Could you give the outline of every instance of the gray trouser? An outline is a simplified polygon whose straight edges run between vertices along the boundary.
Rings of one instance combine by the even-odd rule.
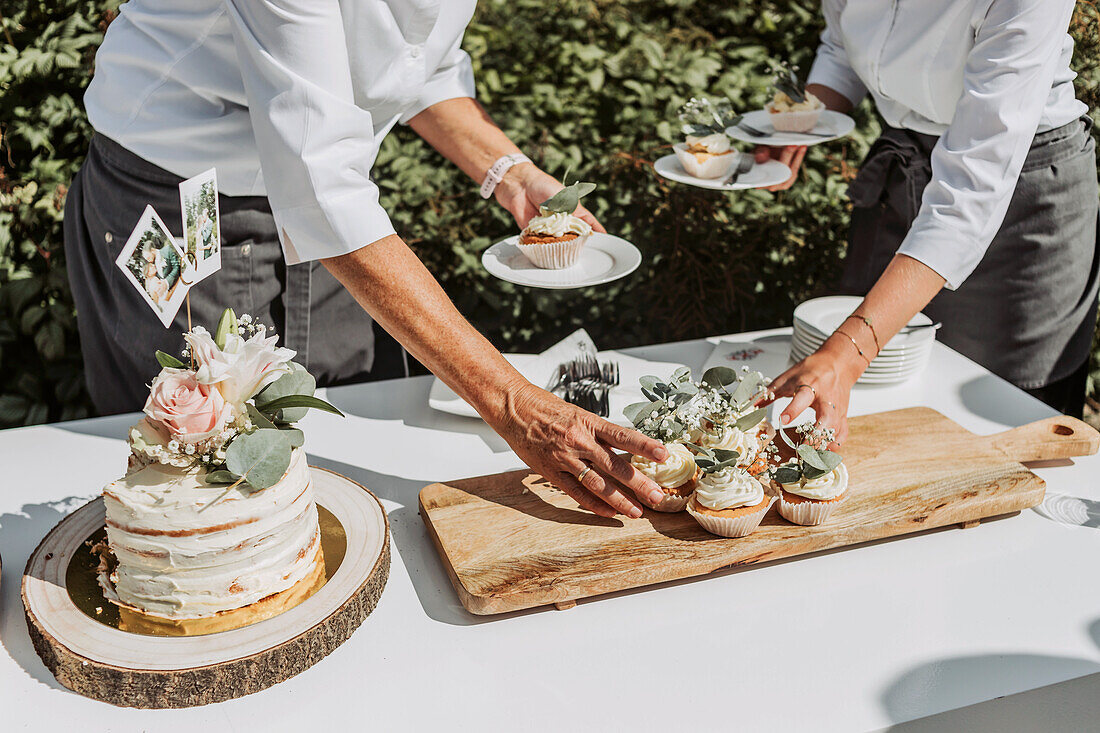
[[[1050,402],[1037,390],[1082,373],[1095,333],[1100,271],[1100,254],[1097,249],[1098,197],[1095,146],[1089,134],[1092,122],[1085,119],[1035,136],[1004,221],[978,267],[957,290],[940,292],[923,311],[943,325],[937,338],[998,375]],[[872,147],[848,193],[854,206],[842,290],[864,295],[889,264],[919,211],[923,192],[931,177],[930,155],[938,137],[888,128]]]
[[[170,328],[166,330],[114,263],[147,203],[156,209],[174,236],[181,236],[179,178],[139,157],[98,133],[92,140],[87,157],[68,191],[64,215],[64,234],[68,273],[75,301],[87,384],[98,413],[109,414],[141,409],[148,392],[147,385],[159,370],[153,351],[179,354],[187,324],[186,308],[181,308]],[[282,344],[298,352],[297,358],[324,386],[404,375],[401,352],[320,262],[286,266],[266,197],[220,197],[222,270],[191,288],[190,303],[193,323],[213,330],[224,307],[253,315],[280,334]],[[383,350],[376,359],[376,335]]]

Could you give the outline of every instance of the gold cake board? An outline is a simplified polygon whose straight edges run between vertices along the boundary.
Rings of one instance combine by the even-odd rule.
[[[22,580],[22,598],[30,636],[36,651],[61,684],[80,694],[117,705],[144,708],[177,708],[213,703],[256,692],[303,672],[343,643],[375,607],[388,578],[390,560],[388,520],[378,499],[366,487],[330,471],[311,467],[316,500],[323,516],[329,513],[346,536],[345,552],[334,572],[330,561],[327,580],[303,601],[275,617],[230,630],[195,636],[158,636],[123,631],[77,605],[69,588],[70,577],[85,577],[70,572],[74,557],[88,552],[86,541],[104,526],[103,499],[93,500],[57,524],[30,556]],[[99,610],[115,607],[104,599]]]

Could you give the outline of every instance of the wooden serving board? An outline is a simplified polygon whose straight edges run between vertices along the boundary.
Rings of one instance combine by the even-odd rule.
[[[420,511],[464,606],[474,614],[493,614],[550,604],[569,608],[577,599],[705,574],[731,566],[748,565],[955,524],[970,526],[985,518],[1019,511],[1039,504],[1044,497],[1044,482],[1020,463],[1094,454],[1100,446],[1100,434],[1082,421],[1059,416],[987,437],[973,434],[931,408],[913,408],[853,418],[843,452],[850,475],[849,496],[823,525],[803,528],[783,520],[774,505],[755,533],[740,539],[719,538],[704,531],[688,513],[667,514],[646,510],[644,517],[604,519],[580,509],[575,502],[528,470],[429,485],[420,492]]]
[[[104,526],[104,506],[98,498],[68,516],[49,532],[29,559],[22,581],[22,597],[30,636],[35,650],[60,683],[80,694],[117,705],[142,708],[177,708],[218,702],[256,692],[304,671],[342,644],[373,610],[387,581],[390,563],[388,519],[378,499],[362,486],[336,473],[313,467],[316,501],[337,519],[346,536],[346,550],[337,570],[314,595],[282,614],[248,626],[201,636],[167,637],[129,633],[93,620],[76,606],[67,588],[67,573],[71,560],[90,535]]]

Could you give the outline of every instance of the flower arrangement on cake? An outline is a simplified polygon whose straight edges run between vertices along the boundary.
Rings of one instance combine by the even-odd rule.
[[[806,90],[804,84],[797,75],[798,67],[785,62],[773,65],[774,80],[773,84],[774,96],[765,106],[775,130],[786,132],[809,132],[815,127],[825,105],[815,96]]]
[[[565,187],[554,196],[540,204],[538,216],[532,218],[521,233],[516,247],[537,267],[545,269],[564,269],[575,264],[592,232],[592,226],[575,214],[581,198],[595,190],[596,184],[585,182],[578,182]]]
[[[741,116],[735,113],[729,100],[725,99],[714,102],[706,98],[693,98],[681,108],[678,115],[682,131],[686,137],[685,141],[673,146],[677,159],[688,174],[700,179],[715,179],[730,175],[740,154],[732,149],[730,140],[725,131],[741,122]]]
[[[639,431],[664,443],[670,455],[662,464],[637,455],[631,458],[632,465],[657,483],[668,496],[656,505],[641,500],[653,509],[673,512],[685,509],[703,474],[717,470],[707,461],[725,466],[734,454],[746,472],[751,468],[759,475],[767,471],[770,442],[773,432],[765,420],[766,408],[755,408],[755,403],[768,394],[767,381],[758,373],[745,370],[740,373],[727,367],[718,367],[708,370],[699,382],[692,381],[690,368],[678,369],[667,381],[649,375],[640,379],[641,391],[647,401],[629,405],[623,412]]]
[[[127,475],[103,488],[108,541],[97,549],[101,558],[99,580],[107,598],[119,606],[124,628],[175,634],[207,633],[259,621],[295,606],[318,589],[325,581],[320,533],[309,468],[301,448],[305,436],[295,425],[311,407],[339,414],[338,409],[313,395],[317,383],[304,367],[292,361],[295,351],[277,346],[277,337],[250,317],[226,309],[214,334],[199,326],[186,333],[182,360],[160,351],[155,355],[162,369],[152,383],[142,419],[129,430],[130,454]]]
[[[780,514],[789,521],[802,525],[816,525],[826,521],[835,508],[848,497],[848,472],[840,455],[826,448],[834,441],[835,433],[833,429],[815,425],[800,425],[794,429],[800,437],[800,441],[794,442],[781,429],[778,434],[796,454],[789,461],[772,469],[771,478],[780,488],[779,505]]]

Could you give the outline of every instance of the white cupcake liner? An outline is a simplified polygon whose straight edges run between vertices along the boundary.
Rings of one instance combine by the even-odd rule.
[[[690,503],[687,506],[687,510],[695,519],[704,530],[713,534],[730,538],[738,538],[748,535],[758,527],[775,500],[773,496],[766,494],[766,500],[759,510],[755,512],[732,517],[705,514],[694,510]]]
[[[577,262],[590,234],[584,234],[569,240],[550,243],[526,244],[517,241],[517,247],[531,262],[539,268],[557,270],[568,268]]]
[[[657,503],[653,503],[641,496],[637,497],[642,504],[654,510],[662,512],[673,513],[682,511],[686,508],[691,497],[691,493],[681,496],[666,493],[662,499]]]
[[[815,127],[820,117],[823,107],[818,107],[814,109],[788,112],[774,112],[772,103],[768,103],[765,108],[774,129],[779,132],[809,132]]]
[[[727,176],[731,173],[741,154],[735,151],[719,155],[712,155],[701,161],[692,153],[688,152],[686,143],[680,143],[673,146],[674,151],[681,165],[689,175],[702,179],[715,179]]]
[[[846,492],[839,500],[829,501],[817,501],[809,500],[797,503],[787,502],[781,493],[779,500],[779,512],[782,517],[795,524],[806,526],[818,525],[826,521],[833,511],[834,507],[842,503],[846,498]]]

